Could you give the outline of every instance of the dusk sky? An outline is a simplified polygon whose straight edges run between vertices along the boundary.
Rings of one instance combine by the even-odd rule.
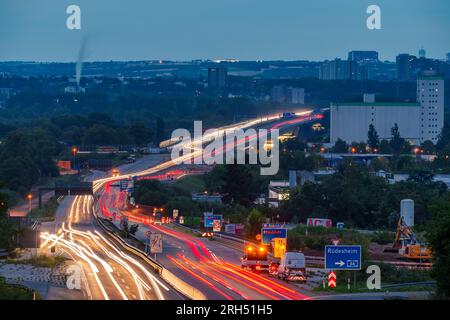
[[[87,37],[86,60],[134,60],[167,59],[177,60],[234,58],[244,60],[273,60],[277,59],[294,60],[320,60],[338,57],[345,59],[349,50],[378,50],[382,60],[394,60],[398,53],[416,54],[422,46],[426,49],[428,57],[443,59],[450,50],[450,0],[276,0],[55,0],[0,0],[0,60],[76,61],[82,37]],[[66,26],[66,7],[71,4],[80,5],[82,14],[82,30],[68,30]],[[368,30],[366,26],[367,7],[372,4],[380,5],[382,16],[382,30]]]

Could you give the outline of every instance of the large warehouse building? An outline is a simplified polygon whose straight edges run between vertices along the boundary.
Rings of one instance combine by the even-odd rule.
[[[436,143],[443,127],[444,123],[444,81],[443,77],[432,75],[423,75],[418,78],[417,83],[417,102],[413,103],[396,103],[376,102],[374,94],[365,94],[363,102],[359,103],[335,103],[331,104],[331,116],[330,141],[333,145],[340,138],[348,143],[366,141],[370,124],[373,124],[378,134],[380,139],[391,139],[391,128],[397,123],[401,136],[414,144],[420,144],[427,140]]]

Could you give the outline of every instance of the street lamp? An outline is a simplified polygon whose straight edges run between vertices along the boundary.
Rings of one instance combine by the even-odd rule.
[[[28,193],[27,198],[29,202],[29,212],[31,212],[32,205],[31,204],[32,196],[33,198],[32,194],[29,194]]]
[[[76,159],[76,155],[78,151],[78,148],[76,146],[72,147],[72,151],[71,149],[73,156],[73,166],[75,170],[76,166],[75,168]]]

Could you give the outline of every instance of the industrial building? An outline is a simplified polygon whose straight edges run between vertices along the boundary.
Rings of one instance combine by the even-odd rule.
[[[340,138],[348,143],[366,141],[370,124],[373,124],[378,134],[380,140],[391,138],[391,128],[397,123],[401,136],[409,141],[413,144],[420,144],[427,140],[436,143],[444,124],[444,81],[443,77],[428,73],[424,75],[419,76],[417,80],[417,102],[407,102],[403,103],[393,102],[376,102],[374,94],[365,94],[363,102],[349,103],[331,103],[330,142],[333,144]]]

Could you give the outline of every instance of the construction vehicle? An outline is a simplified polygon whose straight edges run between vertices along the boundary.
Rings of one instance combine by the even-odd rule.
[[[261,272],[269,270],[270,261],[268,259],[268,249],[264,246],[257,247],[253,246],[247,246],[245,249],[245,253],[241,260],[241,267],[244,269],[248,269],[254,271]]]
[[[428,260],[432,259],[431,248],[427,244],[419,242],[412,228],[405,223],[403,216],[401,216],[398,222],[397,227],[393,248],[398,250],[399,255],[404,259],[415,260]]]

